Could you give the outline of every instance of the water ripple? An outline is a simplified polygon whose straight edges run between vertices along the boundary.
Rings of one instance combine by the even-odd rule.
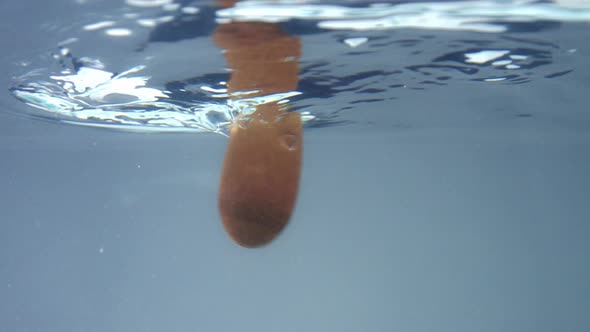
[[[586,2],[564,1],[550,3],[524,0],[498,2],[487,1],[380,4],[342,6],[309,2],[279,2],[249,1],[216,12],[210,7],[183,7],[170,1],[127,1],[129,8],[118,17],[109,14],[96,20],[80,23],[65,40],[59,42],[50,57],[41,56],[37,59],[22,59],[10,90],[16,98],[33,107],[28,114],[74,124],[144,131],[187,131],[225,133],[236,115],[250,112],[261,103],[279,102],[292,111],[300,112],[308,126],[321,127],[350,122],[345,114],[364,104],[385,103],[402,97],[399,91],[420,91],[442,88],[462,82],[477,84],[524,84],[538,80],[557,79],[574,71],[576,67],[567,67],[578,50],[562,46],[552,38],[544,38],[540,31],[557,27],[564,22],[590,22],[590,8]],[[297,90],[268,96],[248,97],[249,91],[236,92],[241,98],[230,98],[225,85],[228,75],[219,50],[212,46],[210,35],[215,24],[229,20],[279,22],[293,34],[301,36],[304,47]],[[127,42],[120,43],[121,38],[129,38]],[[397,29],[394,34],[386,29]]]

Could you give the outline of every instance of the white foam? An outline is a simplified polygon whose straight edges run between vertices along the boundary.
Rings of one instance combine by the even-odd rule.
[[[503,1],[477,0],[475,1],[426,2],[412,2],[364,7],[349,7],[333,5],[311,4],[285,4],[279,5],[265,1],[252,1],[238,2],[234,7],[218,10],[217,16],[226,20],[276,22],[282,22],[294,19],[317,20],[319,27],[327,29],[371,30],[398,29],[402,28],[469,31],[488,33],[498,33],[506,31],[507,27],[503,22],[529,22],[537,20],[550,20],[580,22],[590,22],[590,8],[588,1],[574,0],[561,0],[555,3],[543,3],[533,0],[509,0]]]
[[[110,36],[119,37],[128,36],[132,34],[132,32],[130,29],[122,28],[113,28],[105,31],[106,34]]]
[[[91,23],[93,24],[88,24],[83,27],[83,29],[87,31],[91,31],[98,30],[110,27],[115,25],[115,22],[113,21],[100,21],[102,22]]]
[[[512,60],[497,60],[499,61],[495,61],[491,64],[494,66],[504,66],[508,65],[512,63]]]
[[[173,3],[173,0],[126,0],[126,3],[131,6],[140,7],[155,7],[168,5]]]
[[[196,14],[200,11],[199,8],[187,6],[188,7],[184,7],[180,10],[185,14],[192,15]]]
[[[511,52],[508,50],[484,50],[479,52],[469,53],[464,54],[466,58],[465,62],[470,63],[480,64],[484,64],[494,60],[502,57]]]
[[[355,48],[367,42],[369,38],[365,37],[355,37],[353,38],[348,38],[344,40],[344,43],[353,48]]]

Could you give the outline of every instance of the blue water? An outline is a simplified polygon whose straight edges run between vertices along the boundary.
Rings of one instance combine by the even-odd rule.
[[[83,0],[58,2],[3,2],[0,6],[2,51],[0,137],[0,331],[419,331],[588,331],[590,327],[590,244],[590,206],[588,89],[590,54],[587,39],[590,5],[585,1],[533,2],[393,2],[377,5],[364,2],[252,2],[221,10],[212,2]],[[297,89],[268,97],[301,114],[304,121],[303,165],[299,196],[290,224],[273,243],[258,249],[245,249],[230,241],[219,221],[216,196],[231,121],[267,99],[229,97],[227,88],[230,72],[221,49],[212,40],[216,28],[229,20],[264,21],[301,40]]]

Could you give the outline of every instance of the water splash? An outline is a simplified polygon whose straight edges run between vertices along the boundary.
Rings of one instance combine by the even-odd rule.
[[[49,113],[66,122],[80,125],[150,131],[187,131],[225,133],[236,115],[252,113],[257,105],[272,102],[277,102],[298,94],[297,92],[270,95],[254,98],[245,98],[238,100],[227,100],[223,103],[177,100],[170,98],[166,91],[146,86],[149,76],[130,76],[145,69],[145,66],[137,66],[116,75],[105,70],[88,67],[80,67],[75,74],[50,76],[51,81],[37,81],[35,75],[26,75],[18,79],[20,82],[10,90],[19,99],[29,105]],[[227,93],[211,94],[217,98],[228,97]],[[218,92],[220,91],[204,86],[201,90]],[[304,113],[304,120],[310,120],[314,117]]]

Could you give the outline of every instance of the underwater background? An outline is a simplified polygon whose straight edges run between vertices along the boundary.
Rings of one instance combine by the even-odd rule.
[[[0,331],[9,331],[375,331],[588,331],[590,327],[590,205],[590,121],[588,87],[590,80],[589,1],[420,1],[416,2],[318,1],[248,1],[229,6],[203,1],[127,0],[4,1],[0,5],[1,74],[0,117]],[[276,102],[301,115],[303,123],[303,159],[299,195],[290,223],[273,243],[258,249],[244,249],[228,239],[218,218],[217,194],[229,127],[239,115],[247,114],[252,106]],[[226,86],[231,72],[213,35],[218,26],[237,21],[272,23],[301,42],[297,88],[292,91],[234,99]]]

